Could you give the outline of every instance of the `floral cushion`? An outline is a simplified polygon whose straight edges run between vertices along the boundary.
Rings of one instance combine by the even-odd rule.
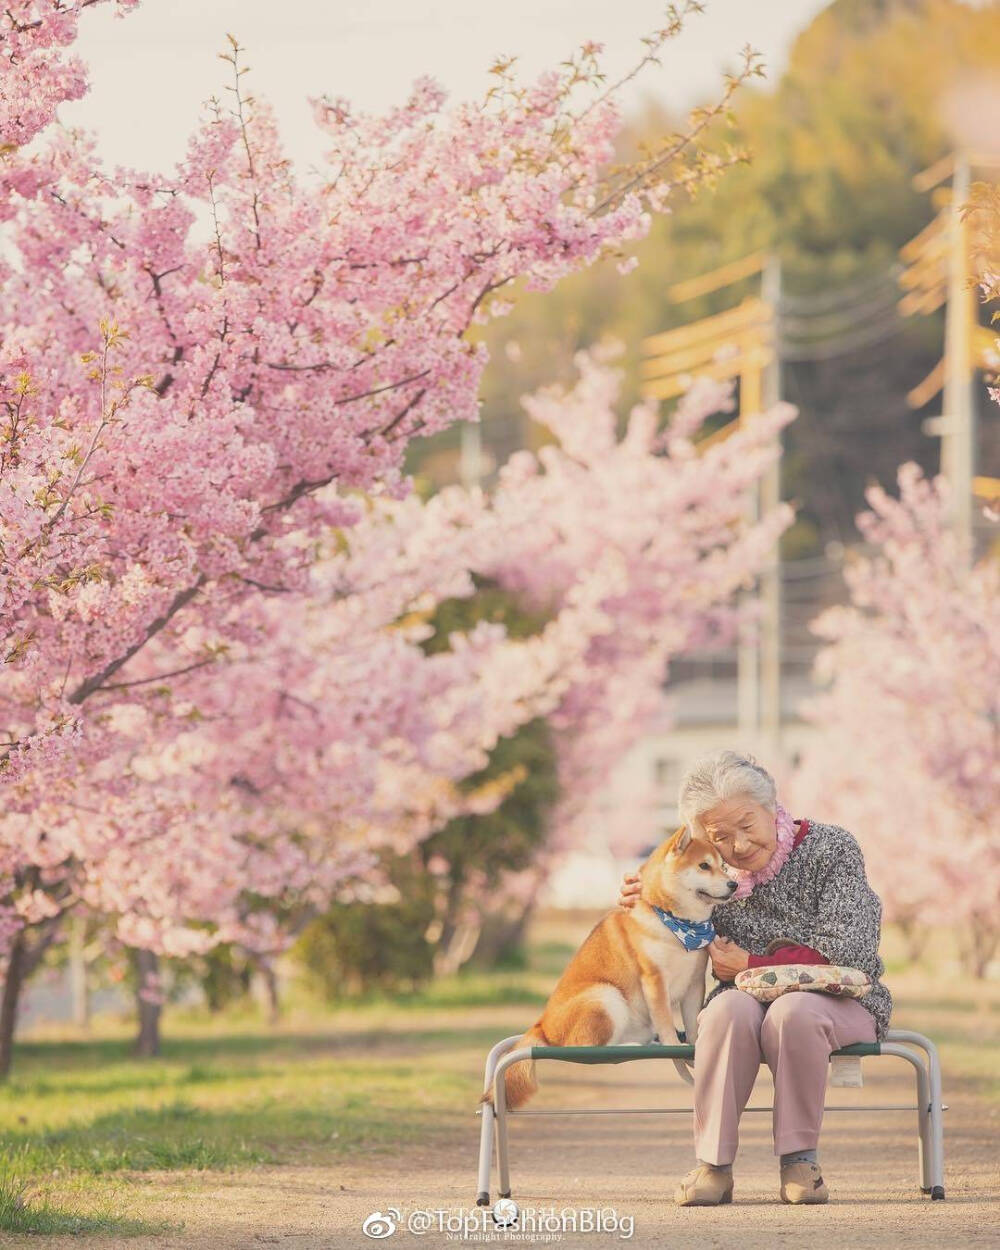
[[[750,994],[759,1001],[769,1002],[786,992],[804,990],[817,990],[841,997],[861,998],[872,989],[872,981],[866,973],[856,968],[834,965],[789,963],[748,968],[738,973],[735,979],[735,986]]]

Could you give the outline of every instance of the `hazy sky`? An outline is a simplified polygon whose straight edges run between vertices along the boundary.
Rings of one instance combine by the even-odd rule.
[[[489,84],[488,67],[497,55],[517,55],[521,82],[567,57],[587,38],[605,43],[604,68],[611,81],[633,66],[643,51],[639,38],[663,23],[664,0],[332,0],[145,0],[138,10],[119,20],[106,5],[82,14],[78,50],[91,69],[91,91],[83,100],[62,105],[58,115],[66,123],[98,131],[99,150],[108,162],[167,172],[180,157],[205,100],[214,93],[228,102],[231,66],[218,59],[231,32],[247,50],[245,60],[252,70],[241,80],[251,94],[269,97],[276,110],[288,152],[300,170],[321,157],[322,137],[313,125],[307,96],[345,95],[356,108],[379,112],[405,101],[412,79],[426,73],[434,77],[449,91],[450,101],[481,98]],[[708,0],[705,14],[692,16],[682,37],[667,45],[660,67],[648,66],[620,97],[627,108],[649,93],[674,106],[686,106],[718,89],[722,69],[737,67],[741,47],[748,42],[765,55],[769,79],[777,80],[793,38],[829,0]]]

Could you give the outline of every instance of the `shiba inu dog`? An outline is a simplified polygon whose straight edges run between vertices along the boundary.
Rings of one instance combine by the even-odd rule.
[[[697,1015],[703,1005],[708,959],[707,944],[715,934],[710,922],[712,908],[729,902],[738,883],[730,877],[718,849],[683,826],[653,851],[639,870],[641,894],[631,911],[614,910],[605,915],[588,935],[564,971],[538,1019],[516,1045],[608,1045],[652,1042],[655,1033],[663,1044],[677,1044],[682,1029],[688,1044],[696,1041]],[[506,1103],[511,1110],[525,1103],[537,1089],[533,1060],[514,1063],[505,1073]],[[483,1094],[479,1102],[493,1102],[492,1088]]]

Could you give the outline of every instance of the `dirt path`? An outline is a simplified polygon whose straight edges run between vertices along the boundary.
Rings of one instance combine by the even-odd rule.
[[[771,1152],[769,1113],[745,1114],[733,1205],[720,1208],[677,1208],[671,1201],[674,1184],[692,1163],[689,1115],[526,1117],[511,1125],[513,1197],[521,1207],[615,1208],[619,1219],[633,1217],[634,1235],[623,1239],[618,1232],[566,1232],[561,1244],[599,1250],[626,1242],[643,1247],[719,1247],[761,1250],[801,1244],[804,1228],[813,1250],[980,1247],[1000,1245],[998,1120],[960,1081],[946,1081],[945,1148],[946,1201],[933,1203],[918,1191],[915,1113],[826,1113],[820,1156],[831,1197],[827,1205],[806,1208],[783,1205],[777,1195],[777,1162]],[[285,1165],[227,1174],[150,1174],[121,1185],[118,1197],[137,1215],[185,1220],[184,1231],[147,1238],[85,1238],[89,1250],[128,1246],[141,1250],[233,1250],[270,1245],[344,1250],[377,1244],[360,1230],[367,1215],[395,1207],[406,1217],[414,1209],[474,1212],[479,1121],[471,1106],[466,1114],[445,1117],[432,1143],[320,1166]],[[642,1062],[603,1070],[542,1064],[543,1089],[533,1106],[690,1106],[689,1092],[667,1063]],[[827,1104],[913,1102],[913,1081],[903,1060],[867,1060],[865,1089],[828,1089]],[[385,1242],[438,1247],[456,1239],[436,1230],[419,1237],[403,1226]],[[763,1066],[750,1106],[770,1104],[773,1090],[768,1070]],[[65,1239],[33,1237],[22,1240],[39,1250],[65,1246]],[[476,1093],[478,1063],[471,1054],[460,1058]]]

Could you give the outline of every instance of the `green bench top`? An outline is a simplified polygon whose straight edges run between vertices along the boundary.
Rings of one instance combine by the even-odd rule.
[[[654,1043],[641,1045],[591,1046],[560,1046],[534,1045],[530,1048],[532,1058],[560,1059],[571,1062],[595,1064],[606,1063],[617,1063],[646,1058],[694,1059],[695,1047],[689,1044],[663,1044]],[[880,1042],[852,1044],[832,1051],[832,1055],[843,1056],[850,1055],[871,1056],[881,1054]]]

